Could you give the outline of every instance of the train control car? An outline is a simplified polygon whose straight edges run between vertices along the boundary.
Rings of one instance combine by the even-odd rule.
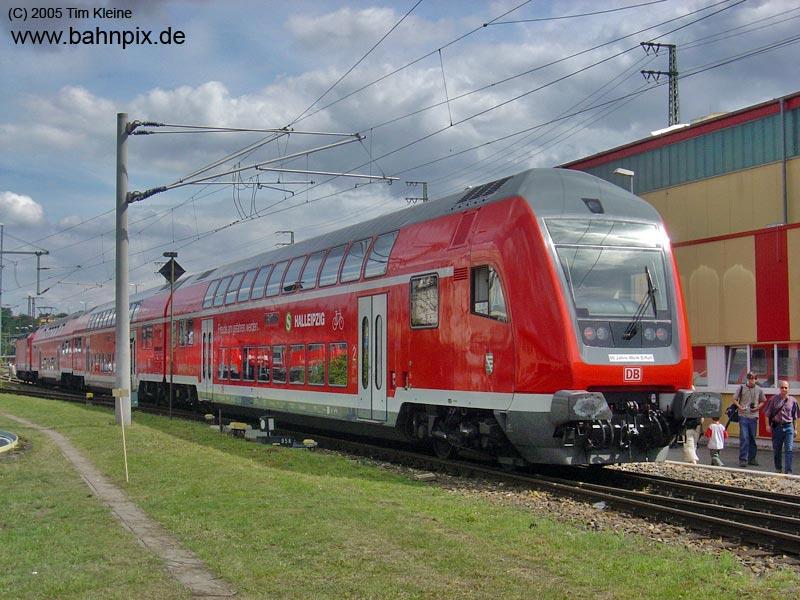
[[[494,456],[506,463],[594,464],[662,460],[684,419],[719,414],[720,397],[693,391],[689,334],[674,259],[659,215],[649,204],[620,188],[586,174],[570,170],[535,169],[183,279],[173,294],[173,334],[169,334],[170,296],[168,286],[136,296],[132,320],[132,380],[141,400],[164,401],[169,379],[181,404],[225,406],[226,413],[268,411],[289,421],[301,417],[329,427],[367,433],[393,433],[432,446],[443,457],[463,449]]]

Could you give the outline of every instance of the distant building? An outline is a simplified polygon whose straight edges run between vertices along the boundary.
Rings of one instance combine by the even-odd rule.
[[[696,387],[732,394],[743,381],[747,370],[755,371],[767,393],[776,393],[776,380],[787,379],[794,393],[800,392],[800,91],[788,96],[729,113],[701,118],[686,126],[656,132],[650,137],[561,166],[585,171],[628,189],[632,182],[634,193],[648,200],[663,217],[677,257],[692,336]],[[619,167],[629,174],[613,174]],[[762,435],[767,433],[761,418]]]

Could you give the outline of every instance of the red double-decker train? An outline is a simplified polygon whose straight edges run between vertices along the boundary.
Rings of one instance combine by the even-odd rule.
[[[132,386],[140,401],[164,402],[172,377],[176,404],[225,406],[226,413],[274,414],[277,418],[367,434],[396,434],[431,445],[442,456],[461,449],[488,454],[510,463],[598,464],[660,460],[685,419],[719,414],[719,396],[694,392],[688,327],[670,243],[656,211],[644,201],[618,187],[584,173],[558,169],[535,169],[182,279],[174,292],[172,353],[169,326],[169,285],[140,294],[131,299]],[[112,388],[114,372],[114,307],[108,304],[45,326],[18,344],[18,375],[30,381],[45,380],[73,387]]]

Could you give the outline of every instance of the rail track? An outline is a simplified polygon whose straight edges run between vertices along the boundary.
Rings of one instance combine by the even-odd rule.
[[[397,444],[377,445],[373,441],[345,439],[315,432],[310,434],[322,447],[412,467],[470,477],[481,477],[591,502],[602,502],[609,507],[632,515],[680,524],[694,531],[768,549],[772,552],[789,555],[800,563],[800,497],[758,490],[605,469],[548,467],[520,472],[511,472],[495,466],[467,460],[440,459],[431,455],[409,450]],[[85,403],[85,396],[53,389],[40,389],[21,384],[4,387],[2,391],[39,397]],[[169,409],[153,406],[140,406],[138,410],[166,416]],[[91,403],[113,406],[115,400],[110,396],[97,395]],[[173,410],[172,415],[179,418],[202,419],[200,414]],[[309,431],[292,431],[281,427],[281,432],[298,437],[309,437]]]

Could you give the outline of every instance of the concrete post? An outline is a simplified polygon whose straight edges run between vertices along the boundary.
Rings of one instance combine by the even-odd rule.
[[[119,393],[115,406],[116,423],[130,426],[131,420],[131,370],[129,302],[128,237],[127,201],[128,185],[127,159],[128,115],[124,113],[117,113],[117,168],[116,191],[116,263],[115,278],[116,336],[116,372],[115,387]]]

